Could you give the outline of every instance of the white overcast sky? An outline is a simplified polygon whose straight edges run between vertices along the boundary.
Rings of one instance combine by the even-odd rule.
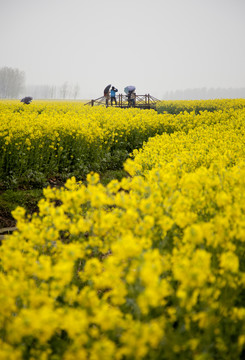
[[[165,92],[180,89],[207,87],[239,88],[245,86],[245,0],[38,0],[0,0],[0,66],[16,67],[26,72],[26,84],[37,84],[60,85],[66,81],[80,84],[80,97],[84,98],[101,96],[104,88],[108,83],[114,85],[122,92],[126,85],[135,85],[138,93],[148,93],[161,98]]]

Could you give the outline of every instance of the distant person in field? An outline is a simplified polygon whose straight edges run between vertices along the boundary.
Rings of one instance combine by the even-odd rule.
[[[30,104],[33,99],[32,97],[28,96],[29,97],[25,97],[19,101],[23,102],[25,104]]]
[[[112,86],[111,93],[111,105],[112,107],[114,101],[116,106],[117,105],[116,96],[116,92],[118,92],[118,88],[117,90],[114,86]]]

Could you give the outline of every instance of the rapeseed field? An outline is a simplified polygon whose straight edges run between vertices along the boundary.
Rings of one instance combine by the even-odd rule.
[[[96,171],[88,173],[85,184],[71,176],[63,188],[44,188],[44,198],[39,203],[39,212],[30,218],[20,206],[14,212],[18,229],[4,240],[0,250],[0,359],[40,359],[44,360],[101,359],[232,360],[243,359],[245,354],[245,155],[244,147],[245,113],[243,100],[223,101],[223,105],[214,111],[188,112],[158,114],[154,111],[89,108],[76,105],[56,104],[31,105],[22,109],[19,104],[2,104],[1,134],[2,158],[2,174],[8,176],[6,163],[22,163],[21,173],[42,154],[48,162],[52,159],[62,167],[63,155],[67,167],[71,166],[70,157],[84,156],[89,162],[95,154],[101,154],[99,159],[115,150],[126,151],[124,167],[129,176],[120,181],[114,180],[104,187]],[[44,171],[44,165],[37,170]]]
[[[91,171],[103,171],[107,169],[115,169],[121,166],[133,149],[141,147],[146,140],[150,137],[168,130],[172,116],[159,116],[155,111],[143,112],[138,109],[130,109],[126,110],[110,108],[84,106],[76,102],[38,102],[26,106],[13,101],[7,102],[3,100],[0,104],[0,179],[7,180],[14,182],[22,177],[47,177],[63,174],[80,176],[80,174],[87,174]]]

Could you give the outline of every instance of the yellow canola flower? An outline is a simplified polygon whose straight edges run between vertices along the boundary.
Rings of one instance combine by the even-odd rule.
[[[237,273],[239,269],[239,260],[237,256],[233,253],[231,251],[229,252],[225,252],[221,254],[220,259],[220,267],[226,271],[230,271],[234,273]]]

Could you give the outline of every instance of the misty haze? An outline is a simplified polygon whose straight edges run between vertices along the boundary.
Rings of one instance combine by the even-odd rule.
[[[160,99],[203,99],[244,97],[245,79],[245,47],[244,43],[245,25],[244,19],[245,5],[244,0],[189,0],[185,1],[155,0],[151,2],[140,0],[117,2],[110,0],[101,1],[73,0],[69,1],[52,0],[34,1],[0,0],[0,35],[1,47],[0,68],[17,69],[25,74],[25,82],[18,96],[31,95],[35,98],[66,99],[87,99],[100,97],[106,84],[114,84],[122,93],[125,86],[133,84],[139,94],[150,93]]]

